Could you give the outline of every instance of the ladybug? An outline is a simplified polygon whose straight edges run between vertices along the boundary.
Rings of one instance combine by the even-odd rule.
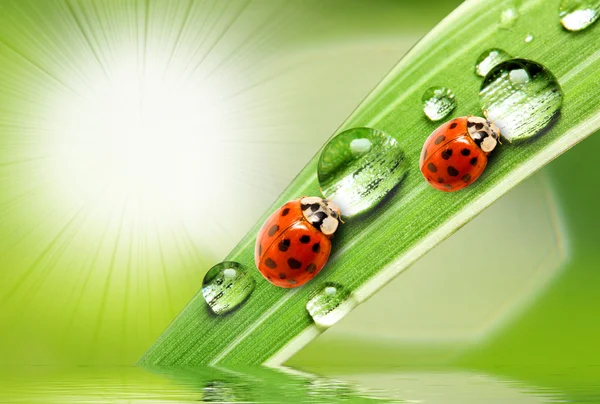
[[[331,238],[341,221],[339,208],[331,201],[317,197],[304,197],[286,203],[271,215],[265,222],[258,233],[255,248],[255,262],[258,269],[269,282],[278,287],[291,288],[301,286],[316,276],[326,263],[329,257],[331,249]]]
[[[482,117],[467,116],[454,119],[438,127],[425,141],[420,158],[420,169],[427,182],[436,189],[448,192],[457,191],[473,183],[483,172],[487,163],[487,156],[500,142],[500,131],[495,124]]]

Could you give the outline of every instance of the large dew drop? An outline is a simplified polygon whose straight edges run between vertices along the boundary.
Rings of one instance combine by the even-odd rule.
[[[252,292],[255,286],[255,281],[242,265],[236,262],[226,261],[213,266],[206,274],[203,281],[202,290],[203,295],[208,305],[215,314],[224,314],[238,307]]]
[[[432,121],[438,121],[448,116],[456,107],[456,102],[454,93],[450,89],[443,87],[431,87],[425,91],[422,97],[423,106],[423,110],[426,116]]]
[[[321,328],[327,328],[336,323],[359,304],[350,291],[338,283],[331,282],[327,282],[313,291],[310,299],[306,305],[307,310],[316,325]]]
[[[484,78],[490,70],[497,65],[503,61],[508,60],[513,57],[505,51],[501,49],[496,48],[492,48],[485,51],[479,56],[476,62],[475,71],[476,74]]]
[[[592,25],[600,16],[600,0],[563,0],[560,5],[559,12],[560,21],[564,28],[570,31],[580,31]]]
[[[393,188],[399,184],[406,174],[406,166],[404,153],[395,139],[378,130],[367,128],[353,128],[340,133],[328,142],[321,154],[317,168],[319,181],[324,195],[329,198],[339,206],[343,217],[349,217],[367,211],[380,202]]]
[[[538,63],[524,59],[512,59],[501,63],[492,69],[484,79],[479,95],[482,110],[488,112],[488,118],[498,126],[503,136],[511,142],[528,139],[534,136],[547,126],[558,113],[562,103],[563,93],[557,81],[551,72]]]

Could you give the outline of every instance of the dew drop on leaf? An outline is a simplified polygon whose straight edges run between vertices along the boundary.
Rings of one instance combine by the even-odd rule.
[[[395,139],[376,129],[362,127],[349,129],[335,136],[327,143],[322,152],[317,167],[318,179],[324,195],[339,206],[343,217],[351,217],[371,209],[384,199],[403,179],[407,170],[407,166],[404,153]]]
[[[210,309],[216,314],[224,314],[240,306],[252,292],[255,286],[255,281],[253,278],[241,264],[231,261],[226,261],[213,266],[205,275],[202,286],[202,293]]]
[[[456,107],[456,102],[454,93],[450,89],[443,87],[431,87],[425,91],[422,97],[423,106],[423,110],[426,116],[432,121],[438,121],[443,119],[449,115]]]
[[[327,328],[336,323],[354,308],[358,305],[357,301],[349,290],[340,284],[333,282],[327,282],[311,292],[310,298],[306,305],[306,309],[317,326],[323,328]]]
[[[503,62],[494,67],[485,77],[481,87],[479,95],[481,108],[488,113],[488,118],[498,126],[503,136],[511,142],[528,139],[540,133],[541,130],[547,127],[560,110],[563,97],[562,89],[551,72],[539,63],[524,59],[512,59]]]
[[[519,17],[518,9],[512,5],[511,7],[507,8],[501,12],[500,19],[500,27],[504,29],[509,29],[515,24]]]
[[[570,31],[577,31],[584,30],[598,20],[600,13],[600,0],[563,0],[560,5],[559,12],[560,21],[564,28]]]
[[[500,63],[504,61],[512,58],[512,56],[505,51],[501,49],[495,48],[485,50],[481,54],[476,61],[475,72],[479,76],[483,77],[495,66]]]

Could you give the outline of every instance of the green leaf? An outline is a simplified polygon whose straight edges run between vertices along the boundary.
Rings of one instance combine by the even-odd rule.
[[[544,0],[524,1],[518,9],[519,18],[509,30],[499,27],[501,12],[510,7],[512,1],[471,1],[464,3],[434,29],[391,71],[339,129],[363,126],[376,128],[394,137],[405,151],[410,169],[400,188],[367,215],[348,220],[333,240],[334,248],[329,263],[319,275],[305,287],[289,290],[274,288],[254,270],[257,283],[255,291],[241,308],[229,315],[219,317],[211,315],[200,292],[196,296],[143,357],[140,363],[164,365],[232,363],[251,364],[280,364],[320,333],[306,312],[305,305],[312,290],[327,281],[337,282],[352,290],[357,300],[362,302],[445,238],[450,235],[518,183],[600,127],[600,28],[597,24],[580,33],[571,33],[563,30],[558,17],[558,5]],[[450,117],[481,114],[477,95],[482,79],[474,74],[475,61],[487,48],[501,48],[516,57],[529,59],[542,64],[552,72],[562,86],[564,98],[560,116],[550,129],[532,141],[516,145],[506,145],[495,151],[484,174],[476,183],[462,191],[449,194],[435,191],[425,183],[418,169],[419,154],[424,140],[437,125],[426,120],[422,112],[421,97],[425,90],[436,85],[448,87],[455,93],[458,106]],[[266,217],[284,202],[305,195],[319,195],[316,173],[317,154],[227,258],[254,268],[253,250],[257,231]],[[533,35],[533,40],[525,42],[527,35]]]

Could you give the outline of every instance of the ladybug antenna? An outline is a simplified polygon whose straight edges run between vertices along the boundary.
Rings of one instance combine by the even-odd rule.
[[[326,201],[331,201],[331,199],[326,196],[323,191],[321,187],[318,188],[320,192],[324,199],[328,200]],[[338,209],[338,220],[343,224],[345,224],[341,216],[341,213]]]

